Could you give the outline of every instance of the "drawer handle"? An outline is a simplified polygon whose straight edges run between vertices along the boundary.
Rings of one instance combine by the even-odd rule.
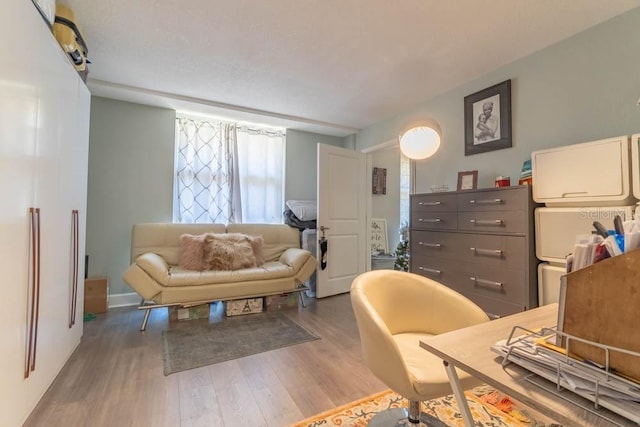
[[[469,249],[475,253],[476,253],[501,256],[503,255],[503,251],[501,250],[485,249],[481,248],[476,248],[472,247]]]
[[[438,243],[433,243],[421,242],[421,241],[417,243],[422,246],[437,248],[440,248],[442,245]]]
[[[472,219],[468,221],[471,222],[469,223],[476,225],[503,225],[503,221],[499,219],[493,220],[478,220]]]
[[[440,270],[423,267],[418,267],[418,269],[427,273],[430,273],[440,275],[441,273],[441,271]]]
[[[434,201],[436,202],[419,202],[418,205],[425,206],[435,206],[440,205],[443,203],[439,201]]]
[[[469,203],[472,204],[499,204],[503,202],[503,200],[499,198],[495,198],[497,199],[476,200],[469,200]]]
[[[443,221],[439,218],[431,219],[425,219],[419,218],[418,221],[420,222],[433,223],[437,223]]]
[[[500,289],[502,289],[503,285],[502,283],[483,279],[481,279],[474,277],[470,277],[470,280],[474,281],[476,284],[485,285],[495,288]]]
[[[580,191],[582,192],[568,192],[562,193],[561,197],[563,198],[565,197],[569,197],[583,194],[587,194],[589,192],[585,191]]]

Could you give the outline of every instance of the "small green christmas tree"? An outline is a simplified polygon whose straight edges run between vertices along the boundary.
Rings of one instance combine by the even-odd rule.
[[[408,272],[409,270],[409,240],[400,241],[396,249],[396,258],[394,264],[394,270],[398,270]]]
[[[408,272],[409,270],[409,260],[410,256],[409,251],[408,224],[406,222],[401,225],[399,232],[400,232],[401,239],[396,249],[396,259],[394,263],[394,270],[398,270]]]

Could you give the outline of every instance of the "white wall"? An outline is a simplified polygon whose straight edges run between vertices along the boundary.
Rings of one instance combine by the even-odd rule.
[[[394,253],[399,242],[399,234],[398,230],[400,219],[400,154],[398,146],[390,149],[383,149],[375,151],[371,153],[372,161],[372,167],[379,167],[387,169],[387,194],[383,195],[376,195],[372,194],[372,205],[371,218],[383,218],[387,220],[387,238],[389,245],[389,252]],[[368,177],[369,181],[372,185],[372,177]],[[367,191],[372,191],[369,187]]]
[[[131,225],[138,222],[163,222],[172,220],[173,157],[175,111],[97,97],[92,97],[90,132],[86,252],[89,256],[89,276],[108,276],[110,280],[110,294],[131,292],[121,279],[122,274],[129,264]]]
[[[285,200],[296,199],[304,200],[308,199],[316,200],[317,176],[317,143],[343,147],[344,143],[342,138],[325,135],[294,130],[287,130],[286,145],[286,163],[285,167],[286,173],[285,196]]]
[[[640,8],[627,13],[511,64],[501,67],[477,80],[464,85],[402,114],[363,129],[356,137],[356,149],[362,149],[395,138],[400,129],[412,119],[425,117],[435,119],[442,127],[443,143],[439,152],[433,158],[416,162],[416,192],[427,192],[432,184],[448,184],[451,190],[456,188],[458,171],[479,170],[479,188],[492,187],[496,175],[511,175],[513,184],[517,180],[523,161],[529,158],[533,150],[595,140],[614,136],[631,134],[640,131],[640,108],[636,105],[640,92],[640,39],[638,32],[640,21]],[[463,100],[465,96],[508,79],[512,79],[512,106],[513,148],[464,157],[464,123]]]

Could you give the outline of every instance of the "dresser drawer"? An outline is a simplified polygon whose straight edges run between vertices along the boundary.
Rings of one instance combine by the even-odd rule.
[[[529,200],[529,186],[523,186],[506,189],[504,188],[493,190],[468,193],[467,192],[459,194],[458,199],[458,211],[463,212],[496,211],[515,210],[522,210],[527,208]]]
[[[521,312],[527,308],[523,305],[506,302],[502,300],[471,293],[462,292],[462,294],[471,300],[483,309],[491,318],[502,317]]]
[[[412,256],[419,256],[434,257],[452,259],[458,259],[460,256],[460,251],[463,246],[460,233],[454,233],[431,231],[413,231],[410,238],[411,252]]]
[[[412,229],[433,230],[456,230],[458,226],[458,216],[457,212],[421,212],[411,211],[411,225]]]
[[[459,282],[462,278],[459,261],[448,259],[425,256],[411,256],[411,272],[415,273],[434,280],[451,287],[455,283]]]
[[[483,263],[467,263],[464,268],[465,277],[460,282],[460,289],[500,300],[517,304],[524,305],[528,297],[528,284],[526,281],[526,275],[524,270],[511,270],[504,268],[493,268]]]
[[[465,233],[458,234],[459,242],[456,246],[458,257],[465,262],[475,262],[484,264],[491,268],[522,269],[527,262],[528,253],[524,236],[515,236],[493,235]]]
[[[460,212],[458,215],[458,229],[462,231],[490,232],[499,233],[527,233],[528,219],[526,211],[479,211],[477,212]]]
[[[458,207],[458,195],[454,193],[430,193],[428,194],[418,194],[410,196],[411,204],[411,211],[420,212],[436,212],[457,211]]]

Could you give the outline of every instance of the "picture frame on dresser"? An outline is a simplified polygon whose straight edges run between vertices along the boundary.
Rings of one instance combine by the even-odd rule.
[[[465,156],[467,156],[512,147],[511,102],[511,80],[507,80],[464,97]]]
[[[478,171],[474,170],[475,171],[468,171],[458,172],[457,189],[458,191],[465,190],[470,190],[477,189]]]
[[[387,224],[386,219],[382,218],[372,218],[370,225],[370,237],[371,255],[387,254],[389,250],[388,246],[387,231]]]

